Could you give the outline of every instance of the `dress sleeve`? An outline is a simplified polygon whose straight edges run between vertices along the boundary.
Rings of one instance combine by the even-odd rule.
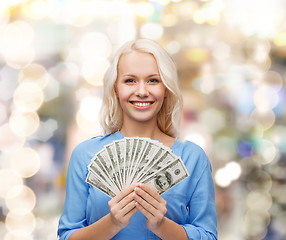
[[[184,224],[183,226],[190,240],[217,240],[217,222],[215,200],[215,196],[214,185],[212,177],[212,172],[211,165],[207,156],[203,153],[200,157],[199,161],[201,166],[197,168],[195,173],[197,181],[195,181],[195,185],[190,201],[188,205],[189,214],[188,219],[189,219],[188,224]]]
[[[58,238],[61,240],[67,240],[73,232],[80,228],[87,226],[86,217],[86,205],[89,189],[89,187],[85,180],[87,173],[86,157],[84,157],[85,151],[78,145],[73,152],[71,156],[68,168],[67,176],[66,191],[66,195],[65,200],[64,209],[59,221],[58,232]]]

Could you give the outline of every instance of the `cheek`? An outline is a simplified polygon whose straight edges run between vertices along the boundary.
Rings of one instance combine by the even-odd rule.
[[[165,88],[160,88],[154,93],[157,95],[157,99],[162,99],[166,98],[167,94],[167,92]]]
[[[125,101],[127,101],[129,99],[130,93],[130,92],[126,90],[128,89],[123,88],[121,88],[117,90],[117,94],[116,94],[118,99],[120,102]]]

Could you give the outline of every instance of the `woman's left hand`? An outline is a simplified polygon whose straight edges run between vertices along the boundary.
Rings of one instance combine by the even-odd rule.
[[[137,183],[134,190],[133,197],[136,202],[135,205],[140,212],[147,218],[147,228],[152,232],[156,231],[161,224],[167,211],[166,205],[166,201],[153,189],[147,185],[141,183]]]

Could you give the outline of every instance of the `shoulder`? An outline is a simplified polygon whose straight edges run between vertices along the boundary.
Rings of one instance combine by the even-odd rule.
[[[177,143],[174,149],[174,153],[181,157],[186,166],[191,166],[197,168],[205,168],[208,164],[210,167],[210,162],[208,157],[205,151],[200,146],[193,142],[187,140],[183,141],[177,140],[176,143]]]
[[[206,154],[205,152],[200,146],[193,142],[186,140],[185,141],[177,140],[177,145],[174,147],[177,148],[182,152],[182,154],[186,155],[187,154],[206,156]]]
[[[70,161],[73,161],[78,163],[79,164],[84,164],[82,163],[88,164],[97,152],[98,152],[105,147],[104,146],[108,144],[117,139],[117,138],[116,134],[112,133],[104,136],[99,136],[88,139],[80,143],[73,149]]]

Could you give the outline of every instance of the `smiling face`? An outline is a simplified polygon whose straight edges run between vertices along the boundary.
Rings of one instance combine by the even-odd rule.
[[[132,52],[122,55],[119,61],[117,79],[115,86],[116,93],[122,109],[123,111],[123,122],[127,123],[136,122],[145,122],[152,121],[156,123],[157,115],[161,108],[166,94],[166,88],[161,79],[155,58],[151,54],[132,51]]]

